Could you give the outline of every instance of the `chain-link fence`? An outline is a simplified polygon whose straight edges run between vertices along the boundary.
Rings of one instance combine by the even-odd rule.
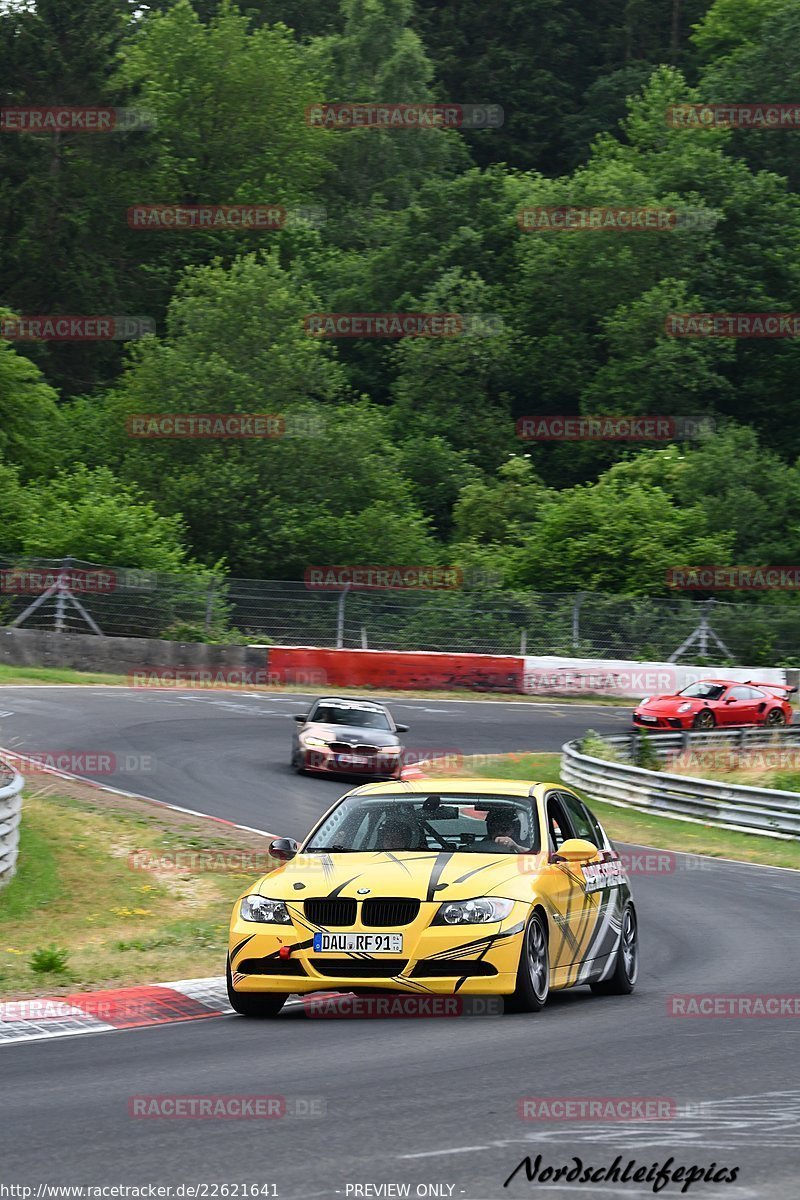
[[[530,593],[471,583],[448,591],[397,591],[319,590],[301,582],[224,578],[205,571],[181,576],[67,560],[0,558],[0,625],[78,633],[200,641],[263,643],[504,654],[557,655],[649,661],[683,660],[709,664],[800,665],[800,604],[769,605],[759,600],[738,602],[697,601],[687,597],[653,598],[591,593]]]

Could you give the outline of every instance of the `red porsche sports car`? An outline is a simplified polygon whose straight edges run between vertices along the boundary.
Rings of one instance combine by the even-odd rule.
[[[798,688],[785,685],[707,679],[691,684],[676,694],[645,697],[634,710],[633,723],[636,727],[655,729],[692,729],[709,730],[716,727],[743,726],[781,726],[792,723],[793,710],[788,696]]]

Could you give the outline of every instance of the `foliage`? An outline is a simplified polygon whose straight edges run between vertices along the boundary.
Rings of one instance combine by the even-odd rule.
[[[132,133],[4,133],[0,143],[0,247],[4,313],[147,314],[158,332],[134,342],[0,342],[0,551],[141,567],[201,582],[222,574],[300,579],[309,564],[456,564],[474,581],[460,594],[397,610],[397,639],[438,641],[455,623],[473,646],[497,640],[586,652],[597,646],[613,592],[633,598],[608,638],[663,651],[667,633],[638,597],[669,595],[665,572],[678,565],[800,562],[800,424],[792,419],[800,340],[671,337],[664,320],[672,312],[792,311],[800,288],[800,172],[792,133],[672,127],[668,106],[725,99],[795,101],[800,83],[800,11],[794,0],[755,0],[510,1],[344,0],[334,6],[285,0],[41,0],[0,7],[0,61],[8,105],[91,104],[137,108],[152,115],[150,128]],[[675,436],[673,444],[522,441],[514,428],[519,417],[544,414],[705,416],[706,437]],[[322,102],[502,104],[503,126],[479,129],[319,128],[306,111]],[[267,204],[287,209],[285,228],[272,230],[136,230],[127,209],[142,204]],[[457,336],[389,339],[310,336],[309,315],[335,313],[430,312],[482,317]],[[768,616],[756,596],[719,608],[714,625],[732,651],[762,662],[789,652],[797,603],[786,594]],[[286,435],[268,439],[135,438],[126,423],[140,414],[277,414]],[[660,208],[680,214],[673,229],[532,232],[519,227],[520,211],[535,206]],[[203,602],[183,599],[177,587],[153,624],[206,634]],[[689,602],[670,608],[670,651],[696,618]],[[540,594],[591,593],[580,636],[571,633],[571,601]],[[214,634],[232,622],[221,591],[213,609]],[[309,204],[324,212],[315,224],[301,215]],[[391,637],[388,618],[378,622],[375,637]]]

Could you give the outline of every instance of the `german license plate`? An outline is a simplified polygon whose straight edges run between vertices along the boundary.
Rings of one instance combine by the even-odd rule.
[[[403,945],[403,935],[395,933],[384,934],[342,933],[316,932],[313,937],[313,951],[318,952],[359,952],[371,954],[389,953],[394,954],[402,953]]]
[[[640,715],[639,719],[643,722],[650,723],[656,723],[657,719],[655,716]]]
[[[337,762],[341,765],[366,765],[370,760],[365,756],[350,754],[339,754],[337,757]]]

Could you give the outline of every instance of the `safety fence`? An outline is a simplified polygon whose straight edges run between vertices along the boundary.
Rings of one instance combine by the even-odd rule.
[[[616,757],[615,761],[583,753],[580,741],[571,741],[563,745],[561,773],[564,782],[581,790],[592,799],[669,817],[746,832],[786,839],[800,838],[800,793],[755,787],[647,769],[634,764],[640,756],[640,739],[645,738],[648,750],[662,761],[679,752],[696,751],[701,755],[712,750],[729,749],[745,752],[800,748],[800,725],[772,731],[747,729],[712,733],[634,734],[604,738]]]
[[[8,882],[15,873],[19,838],[19,825],[21,821],[23,777],[5,762],[0,761],[0,889]]]
[[[233,578],[198,568],[181,575],[80,561],[0,556],[0,626],[119,637],[162,638],[184,641],[255,642],[365,649],[649,660],[789,666],[800,665],[800,604],[795,596],[785,596],[782,603],[768,603],[761,597],[739,602],[694,599],[690,594],[661,597],[632,597],[594,592],[542,593],[500,587],[497,578],[467,571],[457,573],[458,586],[439,589],[361,591],[356,587],[321,588],[305,582]]]

